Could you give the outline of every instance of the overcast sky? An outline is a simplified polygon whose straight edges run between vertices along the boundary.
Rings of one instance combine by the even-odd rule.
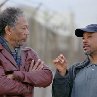
[[[56,11],[64,13],[67,11],[73,11],[75,16],[75,22],[78,27],[82,27],[88,24],[93,23],[97,23],[97,0],[9,0],[9,4],[13,5],[17,4],[16,5],[22,4],[26,4],[30,6],[36,6],[41,3],[42,3],[42,7],[45,8],[49,9],[50,10]]]

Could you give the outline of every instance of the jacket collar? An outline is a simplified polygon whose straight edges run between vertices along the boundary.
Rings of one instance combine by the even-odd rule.
[[[85,60],[77,65],[76,66],[76,67],[74,68],[79,69],[83,68],[89,65],[90,61],[91,60],[87,57]]]
[[[17,64],[14,59],[12,55],[11,56],[10,52],[8,52],[0,43],[0,51],[4,57],[10,61],[14,66],[18,68]]]

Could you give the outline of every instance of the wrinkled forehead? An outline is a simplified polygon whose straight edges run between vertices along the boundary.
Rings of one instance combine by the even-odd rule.
[[[19,25],[28,25],[27,17],[26,19],[25,16],[21,16],[17,18],[16,24]]]

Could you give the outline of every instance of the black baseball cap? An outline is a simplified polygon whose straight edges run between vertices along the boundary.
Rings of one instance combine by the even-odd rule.
[[[91,24],[89,25],[88,25],[84,28],[79,28],[75,30],[75,35],[78,37],[83,37],[83,33],[85,32],[89,32],[94,33],[92,32],[97,32],[97,24]]]

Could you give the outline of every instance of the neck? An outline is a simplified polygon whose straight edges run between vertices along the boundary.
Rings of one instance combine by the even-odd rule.
[[[8,43],[11,47],[12,48],[14,49],[16,46],[15,47],[15,42],[11,40],[9,40],[11,39],[5,36],[4,37]]]
[[[89,56],[90,60],[93,64],[97,64],[97,54],[95,55]]]

